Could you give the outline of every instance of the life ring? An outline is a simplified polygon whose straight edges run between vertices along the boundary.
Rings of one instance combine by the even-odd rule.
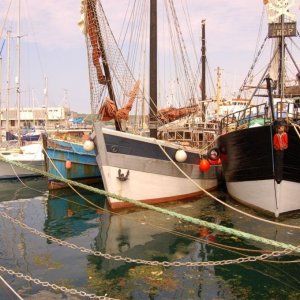
[[[207,158],[212,161],[217,161],[220,157],[220,150],[217,148],[213,148],[209,150],[207,154]]]
[[[113,145],[112,147],[111,145],[111,151],[114,153],[118,153],[119,151],[119,149],[117,145]]]

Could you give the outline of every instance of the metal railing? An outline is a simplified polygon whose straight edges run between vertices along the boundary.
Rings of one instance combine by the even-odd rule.
[[[252,127],[259,126],[267,125],[272,123],[271,113],[267,103],[252,106],[244,109],[227,115],[221,120],[220,125],[220,134],[222,134],[237,130],[240,130]],[[274,105],[274,116],[276,120],[284,120],[288,118],[294,120],[300,120],[300,109],[295,103],[283,102],[279,102]]]

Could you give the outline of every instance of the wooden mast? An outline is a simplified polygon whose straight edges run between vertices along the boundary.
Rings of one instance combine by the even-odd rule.
[[[19,0],[18,5],[18,24],[17,43],[17,70],[16,83],[17,103],[17,125],[18,141],[18,145],[21,146],[21,130],[20,111],[21,107],[20,100],[20,95],[21,91],[20,90],[20,54],[21,48],[20,50],[21,44],[20,46],[21,43],[20,38],[21,40],[20,27],[20,18],[21,4],[20,0]]]
[[[221,81],[220,83],[221,75],[221,69],[218,65],[217,70],[217,79],[216,94],[216,98],[217,110],[216,108],[217,116],[218,121],[219,119],[220,109],[221,93]]]
[[[206,54],[205,35],[205,20],[202,20],[202,50],[201,48],[202,54],[202,72],[201,87],[202,105],[202,121],[205,121],[205,117],[206,111],[205,107],[206,93],[206,80],[205,76],[206,72]]]
[[[150,137],[157,138],[157,0],[150,0],[150,83],[149,81],[150,87],[149,86],[150,95],[150,111],[149,117]]]
[[[285,71],[284,67],[285,53],[285,46],[284,27],[284,17],[283,13],[280,17],[281,31],[281,35],[279,38],[279,42],[278,44],[280,56],[279,71],[278,81],[279,81],[278,89],[278,93],[282,103],[284,96],[284,81]],[[280,107],[281,113],[282,111],[282,104]]]
[[[107,60],[105,49],[103,43],[102,36],[98,19],[96,13],[96,1],[94,0],[92,1],[87,1],[87,9],[90,14],[92,14],[91,18],[95,24],[97,32],[97,37],[101,54],[102,58],[102,63],[105,76],[105,83],[107,86],[110,99],[114,102],[115,106],[118,111],[118,106],[117,106],[115,94],[113,89],[110,71]],[[117,131],[121,131],[122,130],[121,125],[116,119],[115,122],[115,127]],[[89,27],[92,24],[88,24]]]
[[[6,98],[7,96],[6,105],[6,139],[8,139],[10,127],[9,122],[9,116],[10,98],[10,55],[11,57],[10,52],[11,37],[11,33],[8,29],[7,34],[7,64],[6,69],[7,67],[6,80],[6,94],[7,92]]]
[[[0,128],[2,128],[2,104],[3,106],[2,97],[2,51],[4,47],[5,41],[6,40],[4,40],[1,47],[0,48]]]

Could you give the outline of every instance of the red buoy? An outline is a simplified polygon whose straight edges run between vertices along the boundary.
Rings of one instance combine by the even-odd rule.
[[[71,161],[69,160],[68,159],[65,163],[66,170],[67,169],[71,169],[72,165]]]
[[[208,160],[207,159],[203,159],[200,161],[199,168],[202,172],[205,172],[209,170],[210,168],[210,164]]]

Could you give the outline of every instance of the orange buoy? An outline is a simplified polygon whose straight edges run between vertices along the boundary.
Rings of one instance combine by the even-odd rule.
[[[73,215],[73,211],[71,209],[67,209],[67,216],[70,217]]]
[[[65,163],[66,170],[67,169],[71,169],[72,165],[72,162],[69,160],[68,159]]]
[[[200,237],[207,237],[209,234],[209,230],[205,227],[201,227],[199,233]]]
[[[202,172],[208,171],[210,168],[210,164],[208,160],[207,159],[203,159],[200,161],[199,168]]]
[[[204,238],[209,242],[215,242],[216,240],[215,234],[214,236],[209,230],[207,230],[209,229],[205,227],[201,227],[199,233],[200,237]]]

